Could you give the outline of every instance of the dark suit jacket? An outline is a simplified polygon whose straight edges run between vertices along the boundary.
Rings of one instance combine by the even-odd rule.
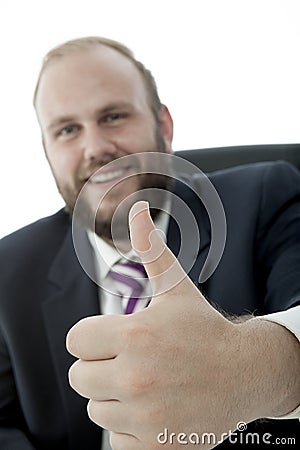
[[[74,251],[69,217],[63,210],[53,216],[41,220],[3,239],[0,244],[0,450],[55,449],[100,450],[101,430],[88,419],[86,412],[86,402],[68,386],[68,369],[74,360],[65,349],[65,338],[68,330],[80,319],[86,316],[99,314],[98,291],[97,287],[82,270]],[[205,209],[195,194],[182,183],[177,183],[176,192],[193,211],[200,229],[201,244],[199,252],[194,256],[195,249],[191,247],[186,253],[197,260],[188,274],[211,301],[227,313],[240,315],[250,313],[261,314],[286,309],[298,303],[300,298],[300,176],[297,170],[288,164],[282,162],[256,164],[213,173],[210,177],[221,197],[226,213],[228,230],[226,247],[220,263],[213,275],[202,286],[197,281],[210,244],[210,224]],[[281,426],[285,437],[292,436],[295,431],[296,421],[277,421],[274,429],[270,421],[266,428],[275,436],[280,436]],[[180,245],[180,239],[175,221],[171,219],[167,237],[168,245],[177,255]],[[194,179],[194,186],[201,189],[201,181]]]

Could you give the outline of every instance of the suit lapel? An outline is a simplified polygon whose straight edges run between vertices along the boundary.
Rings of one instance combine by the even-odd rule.
[[[194,283],[198,286],[199,276],[209,250],[211,236],[209,219],[202,203],[198,196],[188,186],[188,181],[178,178],[175,185],[174,196],[172,199],[172,205],[168,230],[167,235],[167,243],[169,247],[176,256],[184,269]]]
[[[89,419],[86,413],[86,400],[82,398],[71,389],[68,380],[68,370],[75,359],[68,353],[65,347],[66,334],[73,325],[84,317],[99,314],[98,288],[87,276],[80,265],[73,246],[71,226],[49,272],[49,282],[50,290],[47,299],[43,302],[42,307],[46,331],[48,337],[50,350],[65,407],[69,430],[73,448],[83,448],[80,444],[82,436],[90,436],[91,442],[95,439],[94,433],[99,438],[100,430]],[[86,245],[92,265],[92,256],[86,236],[85,232],[82,232],[82,245]]]

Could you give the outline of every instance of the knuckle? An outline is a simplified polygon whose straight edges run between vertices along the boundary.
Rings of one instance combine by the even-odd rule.
[[[155,384],[155,378],[151,370],[147,367],[148,368],[137,365],[129,367],[131,368],[128,371],[124,373],[123,378],[123,385],[124,389],[132,395],[139,395],[147,393],[152,389]]]
[[[113,450],[129,450],[129,447],[126,446],[126,442],[124,442],[124,437],[123,435],[118,433],[112,432],[110,436],[110,445],[112,449]]]
[[[70,367],[68,375],[69,379],[69,382],[72,388],[75,389],[78,387],[78,370],[80,373],[80,367],[79,369],[80,361],[81,360],[78,360]]]
[[[66,339],[66,345],[67,349],[72,355],[76,357],[80,357],[81,351],[81,347],[82,333],[82,329],[85,324],[83,321],[87,319],[82,319],[74,325],[72,327],[68,332]]]
[[[95,421],[96,416],[96,412],[97,408],[96,407],[96,403],[95,401],[90,399],[88,402],[87,406],[87,410],[88,416],[92,421]]]
[[[69,353],[75,356],[76,356],[77,339],[77,335],[76,330],[74,325],[69,331],[66,338],[66,347]]]
[[[152,328],[149,324],[145,323],[132,323],[126,327],[124,334],[124,338],[126,345],[131,347],[144,346],[146,343],[148,347],[152,343],[154,333]]]
[[[110,437],[110,445],[112,449],[113,450],[134,450],[139,449],[141,448],[140,444],[136,438],[136,437],[132,435],[115,432],[111,432]],[[143,450],[148,450],[146,449],[145,449],[143,444]]]
[[[157,368],[154,362],[154,355],[156,346],[155,329],[147,323],[143,322],[131,322],[124,331],[124,364],[120,383],[123,389],[124,389],[132,395],[138,395],[155,389],[155,385],[157,378]]]
[[[105,402],[90,399],[87,405],[87,413],[90,420],[105,429],[112,429],[115,419],[115,415],[109,404]]]
[[[88,368],[86,362],[81,360],[77,360],[70,368],[68,373],[69,381],[70,386],[77,392],[84,397],[88,398],[91,396],[90,387],[91,383],[89,367]]]
[[[87,412],[90,419],[97,424],[103,427],[103,428],[107,428],[110,429],[110,426],[113,422],[115,418],[114,412],[111,408],[109,403],[96,400],[92,399],[90,399],[87,405]]]
[[[84,359],[92,342],[94,338],[95,332],[99,327],[98,323],[99,321],[99,317],[91,316],[90,317],[86,317],[78,321],[68,332],[66,338],[66,347],[69,352],[75,357]]]

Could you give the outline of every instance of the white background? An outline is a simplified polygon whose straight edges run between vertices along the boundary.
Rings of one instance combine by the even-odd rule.
[[[175,122],[174,149],[181,149],[246,144],[300,142],[299,110],[300,106],[300,0],[89,0],[0,0],[0,46],[1,53],[0,106],[1,142],[0,153],[1,206],[0,237],[30,222],[55,211],[63,205],[43,155],[39,130],[32,105],[32,96],[42,57],[52,47],[68,39],[89,35],[100,35],[119,40],[133,49],[135,53],[152,71],[157,81],[162,101],[168,105]]]

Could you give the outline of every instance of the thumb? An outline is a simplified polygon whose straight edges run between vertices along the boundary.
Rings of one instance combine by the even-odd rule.
[[[159,232],[155,227],[150,215],[148,202],[140,201],[133,205],[129,213],[129,227],[132,247],[140,257],[152,286],[153,296],[161,294],[173,288],[186,278],[187,276],[177,260],[175,256],[167,246],[161,237]]]

